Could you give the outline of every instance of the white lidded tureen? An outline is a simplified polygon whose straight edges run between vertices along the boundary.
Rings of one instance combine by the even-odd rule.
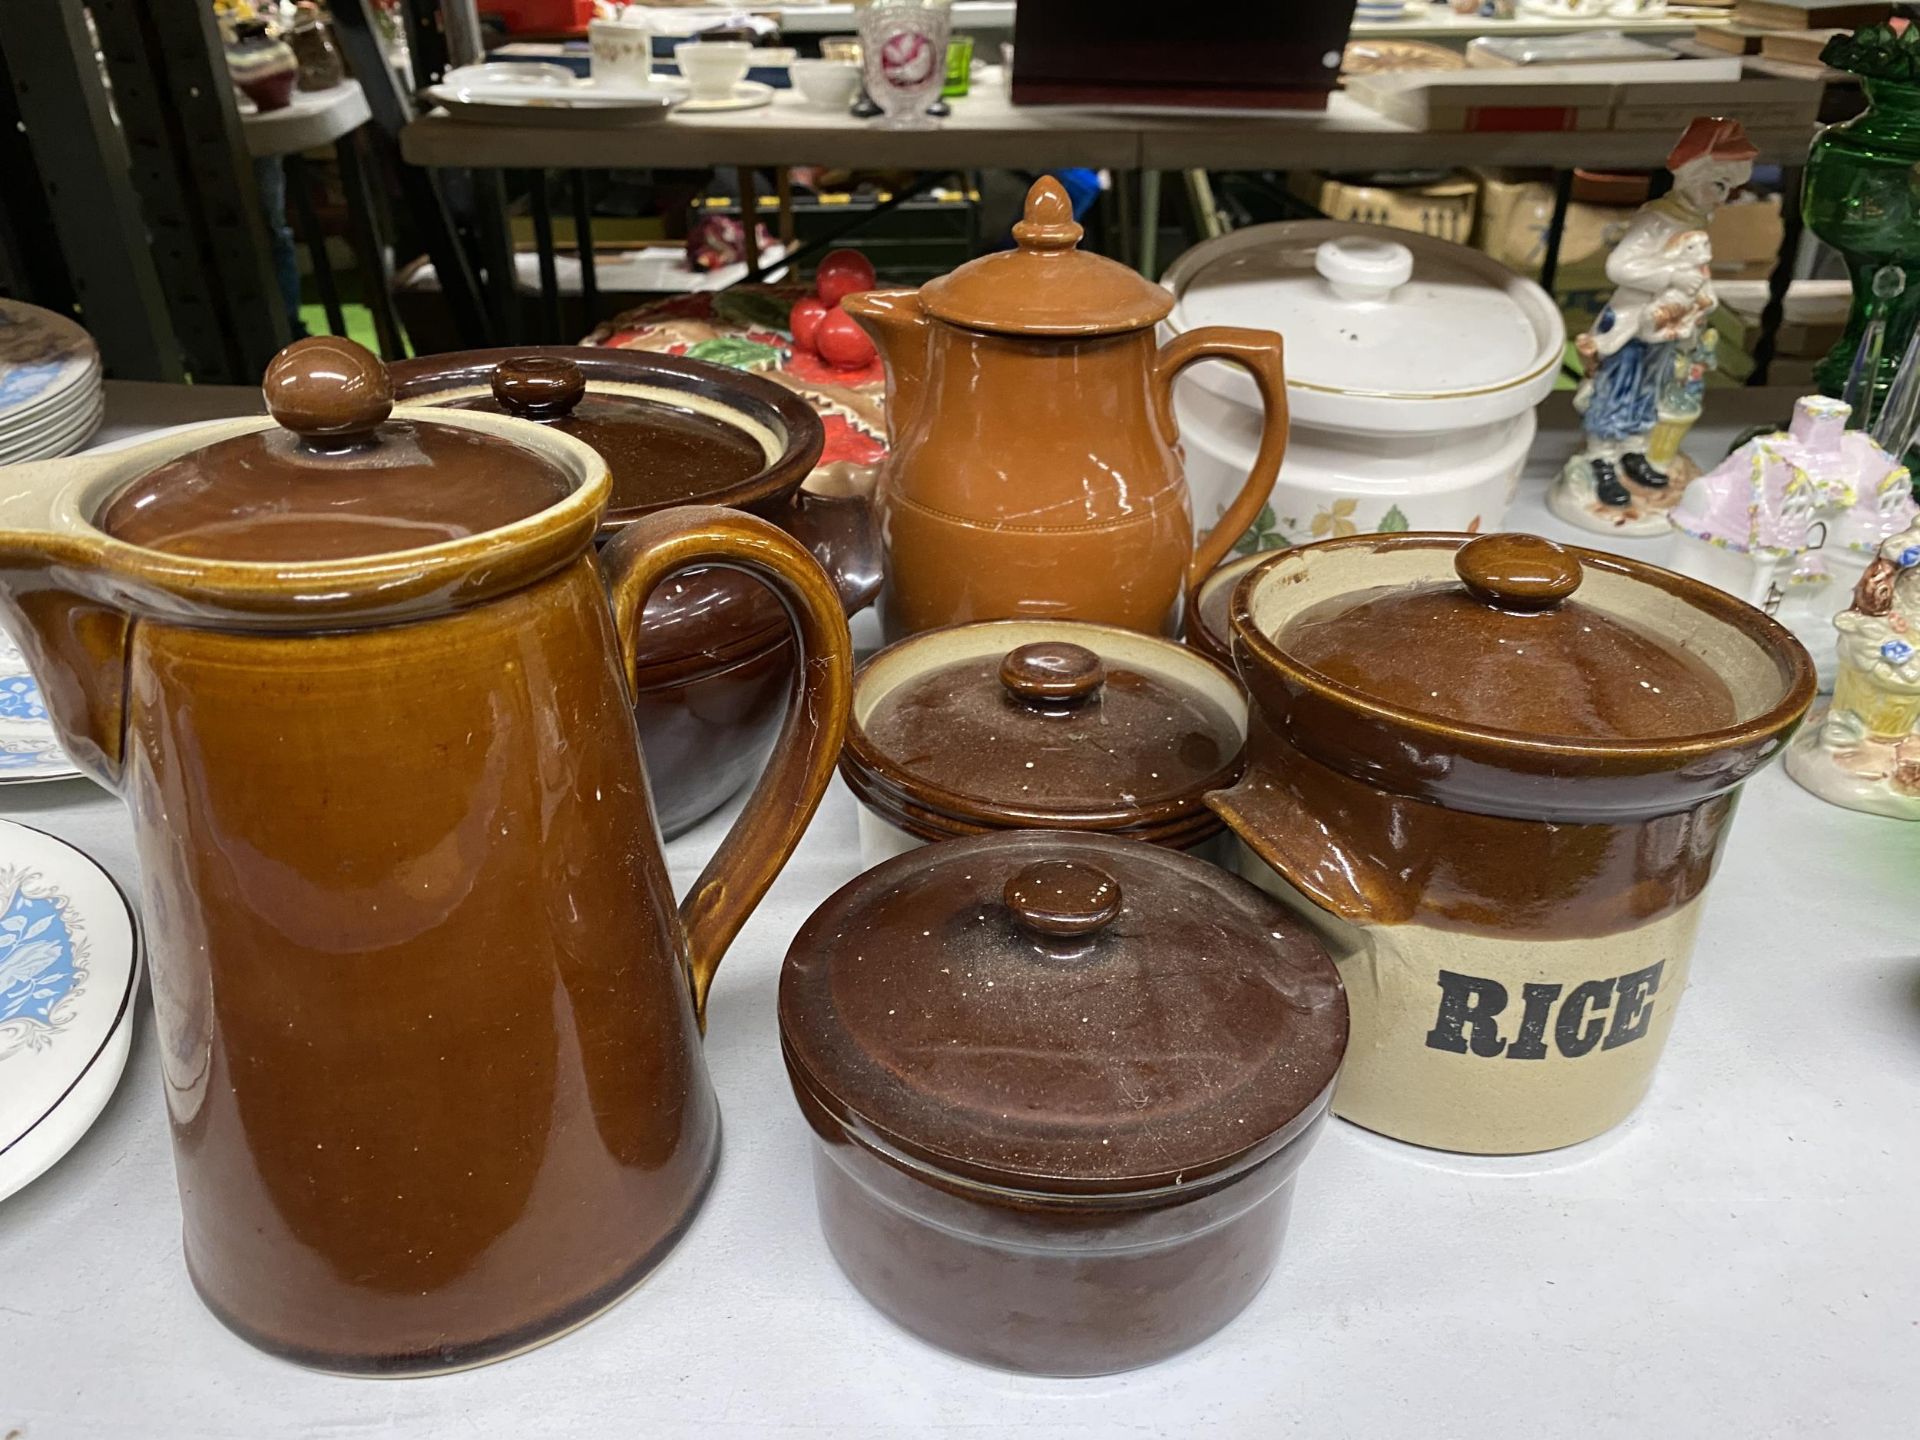
[[[1366,531],[1488,531],[1498,529],[1535,432],[1534,407],[1552,387],[1563,355],[1566,329],[1548,293],[1476,251],[1416,233],[1343,222],[1305,221],[1255,226],[1203,243],[1179,258],[1162,279],[1177,301],[1164,325],[1171,334],[1222,322],[1279,330],[1285,339],[1292,439],[1267,513],[1243,541],[1242,549],[1269,548]],[[1251,465],[1261,428],[1261,406],[1249,381],[1224,365],[1196,365],[1175,386],[1176,405],[1197,523],[1210,524],[1219,517]]]

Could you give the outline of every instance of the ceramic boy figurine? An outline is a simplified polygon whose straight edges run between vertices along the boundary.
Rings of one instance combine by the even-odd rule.
[[[1830,709],[1809,721],[1792,742],[1785,762],[1789,774],[1807,789],[1836,805],[1898,818],[1920,820],[1920,522],[1884,542],[1855,591],[1852,606],[1834,620],[1840,633],[1837,682]]]
[[[1823,690],[1833,686],[1835,669],[1834,612],[1887,539],[1916,521],[1908,470],[1863,431],[1846,429],[1852,407],[1839,400],[1813,395],[1797,401],[1789,429],[1755,437],[1710,472],[1693,481],[1669,514],[1677,537],[1671,568],[1722,588],[1773,614],[1799,638],[1815,659]]]
[[[1554,512],[1569,522],[1601,533],[1655,535],[1668,531],[1666,513],[1697,469],[1675,446],[1670,459],[1650,452],[1650,439],[1661,420],[1662,391],[1670,393],[1678,365],[1700,366],[1702,380],[1711,352],[1702,340],[1707,320],[1717,304],[1709,274],[1711,255],[1707,226],[1720,204],[1750,178],[1757,151],[1736,120],[1703,117],[1691,123],[1666,160],[1673,177],[1673,192],[1641,207],[1607,261],[1607,275],[1617,288],[1590,330],[1575,340],[1587,373],[1575,398],[1587,437],[1585,447],[1569,461],[1549,495]]]

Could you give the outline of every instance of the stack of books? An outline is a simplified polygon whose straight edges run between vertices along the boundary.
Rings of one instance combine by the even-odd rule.
[[[1760,56],[1787,64],[1816,66],[1827,40],[1836,34],[1885,20],[1893,8],[1887,3],[1861,3],[1857,0],[1734,0],[1730,23],[1701,26],[1693,36],[1698,45],[1723,53]]]

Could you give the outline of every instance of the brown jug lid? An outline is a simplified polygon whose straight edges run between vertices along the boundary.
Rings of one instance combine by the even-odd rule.
[[[394,420],[391,380],[379,359],[351,340],[327,336],[296,341],[273,358],[262,381],[266,404],[278,427],[227,439],[169,461],[130,482],[108,501],[97,522],[104,532],[126,542],[179,555],[249,562],[315,562],[385,554],[443,543],[523,521],[559,502],[574,490],[575,480],[557,460],[478,431],[410,419]]]
[[[533,353],[503,360],[495,367],[488,390],[443,401],[444,406],[513,416],[556,428],[591,446],[608,462],[613,488],[608,513],[628,518],[681,504],[712,503],[736,491],[767,470],[780,453],[774,437],[746,429],[742,418],[720,408],[698,409],[690,395],[684,404],[603,383],[592,387],[576,363],[563,356]]]
[[[1331,598],[1292,617],[1274,641],[1297,662],[1366,697],[1406,710],[1484,729],[1538,737],[1652,739],[1695,734],[1734,724],[1739,713],[1730,687],[1701,660],[1660,635],[1577,598],[1584,574],[1577,555],[1541,537],[1498,533],[1468,541],[1454,555],[1457,583],[1437,582],[1374,587]]]
[[[1190,843],[1179,827],[1196,817],[1212,829],[1202,797],[1239,774],[1245,735],[1245,702],[1237,684],[1222,668],[1172,642],[1110,627],[1077,622],[1004,621],[962,626],[912,637],[876,654],[858,675],[846,766],[857,793],[870,802],[881,791],[911,808],[1001,827],[1082,820],[1106,829],[1172,825],[1177,843]]]
[[[783,1049],[798,1082],[860,1135],[969,1179],[1031,1191],[1070,1194],[1129,1193],[1193,1181],[1273,1149],[1316,1115],[1343,1056],[1349,1026],[1344,988],[1323,946],[1277,901],[1216,867],[1163,848],[1107,837],[1029,831],[957,839],[911,851],[870,870],[827,899],[796,937],[783,968],[778,1007]]]
[[[1013,227],[1016,248],[977,258],[924,285],[919,293],[926,312],[958,326],[1000,333],[1048,336],[1087,336],[1137,330],[1155,325],[1172,310],[1173,296],[1125,265],[1077,248],[1084,230],[1074,221],[1070,199],[1055,178],[1043,175],[1027,192],[1024,219]]]

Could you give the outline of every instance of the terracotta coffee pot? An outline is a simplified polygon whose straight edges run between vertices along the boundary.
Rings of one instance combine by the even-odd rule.
[[[1157,347],[1155,329],[1174,303],[1168,293],[1118,263],[1074,248],[1083,233],[1058,182],[1047,176],[1031,187],[1013,251],[981,257],[915,291],[879,291],[846,297],[841,304],[873,336],[887,367],[891,451],[875,500],[888,552],[879,612],[888,639],[950,624],[1003,618],[1091,620],[1154,633],[1170,633],[1184,589],[1212,570],[1268,500],[1286,447],[1287,415],[1281,337],[1269,331],[1206,326]],[[1196,545],[1190,500],[1178,453],[1170,386],[1178,372],[1203,359],[1223,359],[1249,370],[1265,406],[1265,426],[1250,475],[1213,529]]]
[[[131,808],[160,1046],[193,1283],[220,1319],[261,1348],[328,1370],[401,1374],[470,1365],[540,1343],[612,1304],[665,1254],[694,1214],[717,1161],[719,1116],[699,1047],[706,993],[721,955],[792,850],[833,771],[851,691],[848,629],[832,585],[799,543],[760,518],[711,506],[640,518],[595,554],[610,484],[606,460],[574,437],[494,414],[392,406],[387,372],[358,345],[325,337],[290,346],[267,371],[268,419],[220,422],[120,452],[0,470],[0,616],[28,655],[68,753]],[[746,570],[779,593],[798,633],[797,691],[773,761],[733,829],[676,910],[649,803],[631,696],[644,604],[658,582],[691,564]]]

